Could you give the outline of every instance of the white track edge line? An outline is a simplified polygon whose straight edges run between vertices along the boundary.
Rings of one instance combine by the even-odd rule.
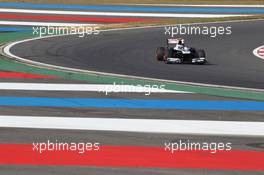
[[[236,4],[232,5],[228,5],[216,4],[137,4],[125,3],[121,3],[121,5],[127,5],[144,6],[159,6],[163,7],[163,6],[167,7],[165,6],[172,7],[240,7],[257,8],[264,8],[264,5],[234,5]],[[113,4],[111,5],[115,5],[117,4]]]
[[[0,127],[17,128],[27,128],[50,129],[58,129],[81,130],[107,131],[128,132],[151,133],[160,133],[181,134],[204,135],[215,135],[242,136],[253,136],[264,137],[264,122],[256,122],[234,121],[219,121],[205,120],[201,121],[197,120],[173,120],[151,119],[132,119],[110,118],[89,118],[67,117],[51,117],[43,116],[39,117],[29,116],[0,116]]]
[[[123,84],[125,85],[113,84],[82,84],[62,84],[42,83],[0,83],[0,90],[20,90],[41,91],[81,91],[96,92],[103,93],[101,92],[109,93],[113,93],[126,92],[131,93],[135,92],[142,93],[192,93],[190,92],[183,91],[169,90],[149,87],[147,87],[143,85],[137,86],[133,85],[129,85]]]
[[[24,26],[42,26],[40,27],[47,26],[54,26],[67,27],[76,26],[74,27],[83,26],[95,26],[99,24],[92,24],[86,23],[88,24],[82,23],[70,23],[56,22],[52,23],[48,22],[35,22],[19,21],[0,21],[0,25],[7,25]]]

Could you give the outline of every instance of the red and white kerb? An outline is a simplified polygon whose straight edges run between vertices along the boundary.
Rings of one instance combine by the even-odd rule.
[[[258,58],[264,59],[264,46],[263,46],[256,48],[253,52],[255,56],[260,57]]]

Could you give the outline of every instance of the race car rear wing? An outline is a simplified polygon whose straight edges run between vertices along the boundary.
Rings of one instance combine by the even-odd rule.
[[[178,44],[181,40],[182,45],[184,43],[184,39],[178,38],[176,39],[167,39],[167,44]]]

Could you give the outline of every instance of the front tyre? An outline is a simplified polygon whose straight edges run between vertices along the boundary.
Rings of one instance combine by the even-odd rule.
[[[207,63],[206,56],[206,54],[204,50],[202,49],[201,49],[197,51],[197,54],[199,59],[203,59],[204,61],[197,63],[199,64],[203,64]]]
[[[197,51],[198,57],[201,58],[206,58],[206,54],[204,50],[202,49],[201,49]]]

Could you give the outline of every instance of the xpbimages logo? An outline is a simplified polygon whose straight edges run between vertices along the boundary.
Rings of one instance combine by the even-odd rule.
[[[166,26],[165,29],[165,35],[169,35],[172,37],[176,36],[177,35],[200,35],[209,36],[213,38],[220,36],[227,35],[231,35],[232,33],[232,27],[230,26],[203,26],[185,25],[177,25],[175,26]]]
[[[219,151],[230,151],[232,148],[232,143],[228,142],[229,143],[219,142],[192,142],[189,140],[180,140],[177,142],[165,142],[164,145],[165,151],[167,151],[173,154],[174,153],[178,151],[208,151],[213,154],[218,152]]]
[[[80,154],[84,154],[85,152],[94,151],[99,151],[100,149],[100,143],[93,143],[89,142],[83,143],[85,142],[73,143],[74,142],[69,143],[63,142],[59,142],[56,140],[55,142],[51,142],[49,139],[47,142],[37,143],[33,143],[32,146],[33,151],[39,152],[40,154],[44,152],[65,151],[70,151],[77,152]]]
[[[45,27],[33,27],[33,35],[37,35],[39,37],[48,36],[65,35],[78,35],[78,37],[84,37],[90,35],[98,35],[100,32],[100,28],[97,26],[78,26],[62,27],[58,27],[49,26]]]

